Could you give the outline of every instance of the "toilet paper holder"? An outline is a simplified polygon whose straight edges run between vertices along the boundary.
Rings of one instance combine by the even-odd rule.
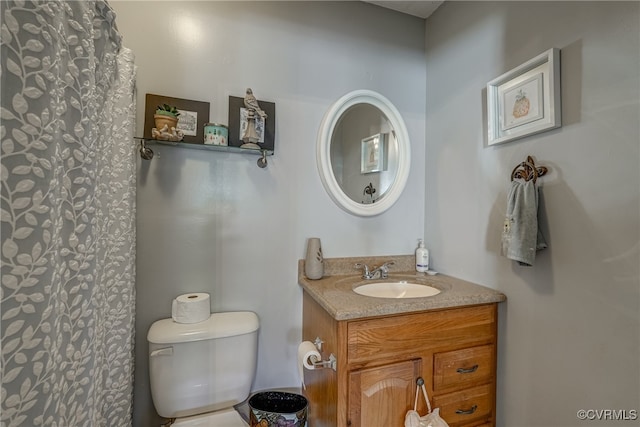
[[[328,360],[318,360],[318,358],[314,356],[310,356],[309,360],[314,367],[314,369],[330,368],[336,371],[337,360],[334,354],[331,353]],[[313,342],[319,352],[322,353],[322,345],[324,342],[320,337],[316,337],[316,338]]]
[[[333,353],[331,353],[328,360],[317,360],[317,357],[313,356],[310,356],[309,359],[312,364],[316,370],[317,369],[330,368],[336,371],[337,360]]]

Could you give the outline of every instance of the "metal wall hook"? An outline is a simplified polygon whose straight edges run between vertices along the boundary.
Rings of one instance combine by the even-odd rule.
[[[140,154],[142,159],[146,160],[150,160],[153,158],[154,154],[153,150],[150,148],[146,146],[146,143],[144,139],[140,139]]]
[[[515,179],[524,179],[526,182],[532,179],[535,184],[538,178],[544,175],[548,172],[548,168],[543,166],[536,166],[534,160],[531,156],[527,156],[526,161],[522,162],[516,166],[513,170],[511,174],[511,182]]]
[[[372,183],[370,181],[369,185],[365,186],[364,190],[363,191],[363,195],[365,195],[365,194],[373,197],[373,193],[374,195],[376,192],[376,190]]]
[[[257,164],[259,168],[266,168],[267,164],[267,152],[264,150],[262,150],[261,153],[261,157],[257,160]]]

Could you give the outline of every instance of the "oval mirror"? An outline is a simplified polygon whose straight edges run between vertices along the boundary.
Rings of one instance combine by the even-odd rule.
[[[331,106],[323,119],[317,141],[317,165],[323,185],[334,202],[347,212],[361,216],[374,216],[386,211],[396,202],[404,189],[409,174],[410,160],[410,143],[406,126],[400,114],[393,104],[383,96],[371,90],[357,90],[344,95]]]

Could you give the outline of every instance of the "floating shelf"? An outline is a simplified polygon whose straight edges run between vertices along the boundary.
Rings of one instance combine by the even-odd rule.
[[[259,167],[263,168],[267,165],[266,157],[274,154],[274,150],[258,149],[250,149],[232,146],[226,146],[212,145],[179,141],[173,141],[152,139],[139,137],[134,137],[134,139],[140,142],[140,153],[142,158],[149,161],[153,156],[153,151],[147,146],[150,144],[155,144],[171,146],[190,149],[195,149],[209,151],[227,152],[245,154],[249,154],[261,156],[257,163]]]

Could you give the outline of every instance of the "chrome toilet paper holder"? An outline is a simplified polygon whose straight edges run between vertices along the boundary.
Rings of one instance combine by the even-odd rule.
[[[316,356],[311,356],[309,359],[312,364],[314,367],[314,369],[319,369],[330,368],[336,371],[337,360],[333,353],[331,353],[328,360],[317,360]]]
[[[308,357],[310,361],[314,368],[315,369],[331,368],[336,372],[337,360],[335,356],[332,352],[327,360],[320,360],[315,356]],[[313,342],[319,352],[322,353],[322,344],[325,342],[319,337],[315,337],[317,338]]]

